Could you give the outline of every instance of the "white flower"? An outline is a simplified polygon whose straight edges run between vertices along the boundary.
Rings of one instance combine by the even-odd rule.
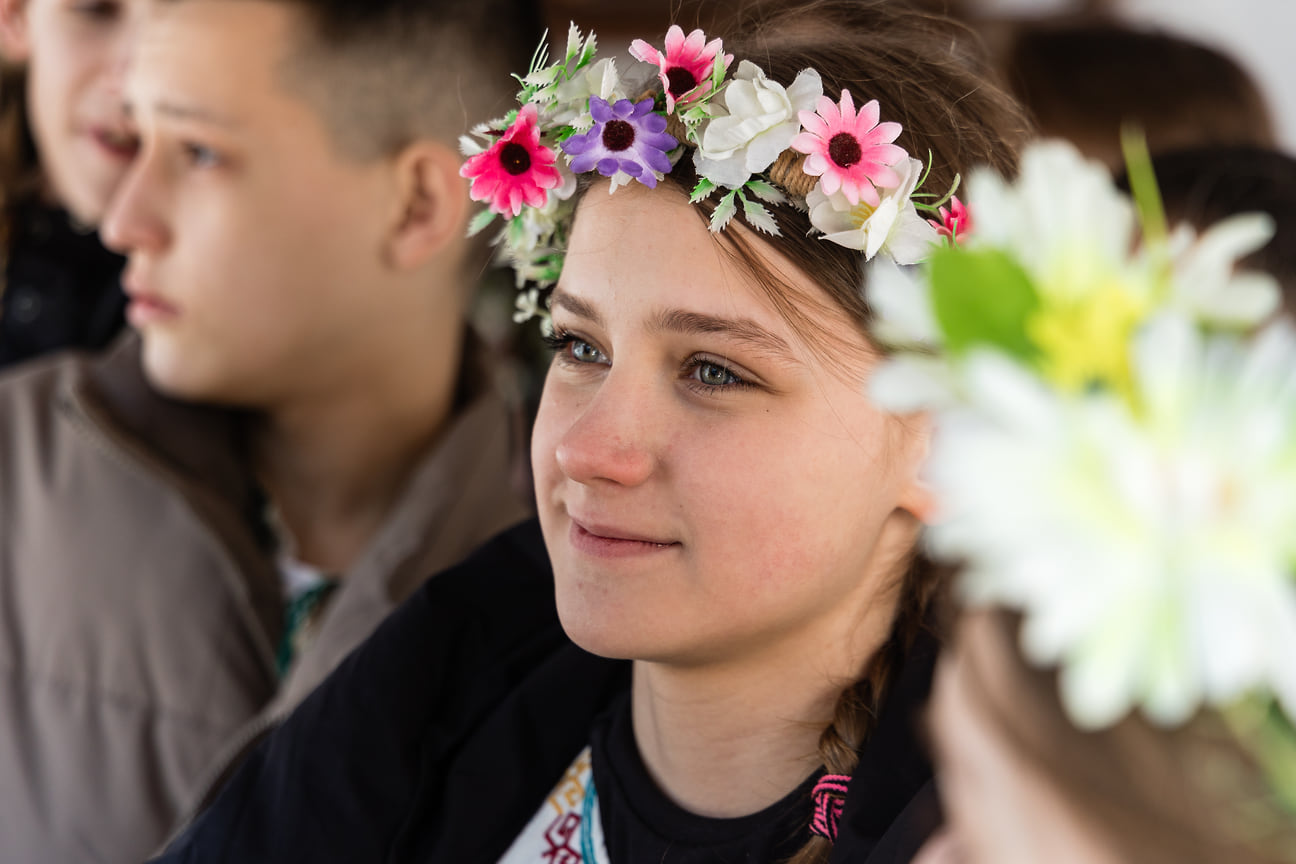
[[[1259,324],[1280,306],[1281,294],[1276,280],[1268,274],[1237,270],[1238,260],[1265,245],[1274,235],[1273,218],[1261,213],[1234,215],[1213,225],[1198,237],[1191,227],[1182,225],[1170,240],[1173,265],[1171,304],[1204,321],[1228,327],[1242,328]]]
[[[862,200],[853,206],[840,191],[831,195],[825,194],[818,184],[806,198],[812,225],[824,234],[823,239],[864,252],[866,260],[871,260],[880,252],[884,252],[898,264],[914,264],[927,258],[939,237],[935,228],[917,213],[910,198],[923,174],[923,164],[916,159],[906,158],[892,167],[901,180],[897,187],[879,189],[880,203],[875,209]]]
[[[812,111],[823,93],[820,75],[813,69],[802,70],[788,89],[768,79],[760,68],[748,61],[741,61],[736,73],[724,89],[710,104],[713,116],[705,125],[694,157],[697,174],[721,186],[737,188],[770,167],[801,130],[798,113],[803,110]]]
[[[986,247],[1007,250],[1018,260],[1043,294],[1064,300],[1075,300],[1114,282],[1131,283],[1131,290],[1140,291],[1145,280],[1126,276],[1135,237],[1135,212],[1131,201],[1116,188],[1106,167],[1085,159],[1069,143],[1051,141],[1034,144],[1023,153],[1019,177],[1011,185],[991,169],[977,169],[968,180],[968,199],[975,215],[977,229],[965,238],[968,249]]]
[[[546,110],[544,116],[545,126],[550,128],[570,125],[580,131],[588,130],[594,124],[589,109],[590,97],[595,96],[610,103],[626,98],[614,59],[605,58],[576,74],[572,79],[557,86],[555,101]]]
[[[1034,662],[1060,665],[1061,697],[1073,720],[1086,729],[1106,726],[1138,707],[1155,723],[1179,724],[1204,704],[1221,706],[1257,689],[1273,693],[1291,718],[1296,713],[1296,497],[1296,331],[1276,325],[1250,347],[1227,336],[1206,341],[1182,315],[1151,321],[1138,338],[1134,360],[1140,414],[1115,394],[1061,395],[1002,355],[972,354],[966,367],[970,406],[941,414],[928,473],[942,506],[941,521],[930,529],[929,540],[936,554],[966,561],[963,586],[970,601],[1015,607],[1024,611],[1023,650]]]

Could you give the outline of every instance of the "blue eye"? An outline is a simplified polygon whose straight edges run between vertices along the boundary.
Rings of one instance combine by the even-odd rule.
[[[221,157],[214,149],[195,143],[187,142],[182,145],[187,160],[192,167],[199,168],[209,168],[218,166],[223,162]]]
[[[698,363],[695,367],[693,377],[701,383],[710,387],[720,387],[729,386],[742,381],[728,369],[722,365],[716,363],[703,361]]]
[[[571,333],[564,331],[558,331],[544,338],[549,348],[554,351],[558,358],[581,364],[606,364],[610,362],[604,353],[590,343]]]
[[[574,339],[570,345],[570,351],[573,358],[579,362],[592,363],[604,362],[604,358],[601,352],[588,343],[578,339]]]

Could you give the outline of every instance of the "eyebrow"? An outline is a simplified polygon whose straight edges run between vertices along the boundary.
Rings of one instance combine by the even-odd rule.
[[[725,318],[678,309],[664,309],[656,314],[649,324],[650,331],[656,333],[673,333],[685,335],[718,335],[746,345],[755,350],[789,360],[793,359],[793,353],[785,340],[767,330],[753,320],[745,318]],[[552,295],[551,304],[589,321],[600,328],[605,326],[601,315],[593,305],[558,288]]]
[[[205,109],[181,103],[164,100],[152,103],[152,107],[156,114],[178,120],[203,123],[229,129],[238,128],[240,124],[232,117]],[[133,116],[136,106],[128,101],[125,106],[126,114]]]

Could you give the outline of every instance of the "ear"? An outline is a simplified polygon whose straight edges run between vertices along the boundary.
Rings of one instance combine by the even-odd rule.
[[[396,184],[397,210],[385,242],[386,257],[392,267],[402,270],[416,269],[438,254],[459,252],[464,242],[469,199],[466,184],[459,175],[460,158],[456,151],[439,142],[430,139],[417,141],[404,149],[396,158],[394,165]]]
[[[12,63],[26,63],[30,56],[30,46],[27,23],[27,0],[0,0],[0,55],[6,61]]]
[[[907,433],[910,437],[904,457],[907,476],[906,483],[898,502],[898,507],[908,512],[922,523],[930,525],[937,514],[937,500],[933,489],[926,481],[926,464],[930,446],[931,424],[929,414],[919,413],[901,419],[907,428]]]

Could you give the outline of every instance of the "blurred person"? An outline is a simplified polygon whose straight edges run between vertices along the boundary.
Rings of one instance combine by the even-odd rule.
[[[0,244],[5,267],[0,288],[0,367],[62,348],[102,349],[122,329],[126,302],[119,283],[123,259],[104,248],[95,231],[107,208],[110,195],[124,175],[137,148],[122,104],[121,79],[142,19],[155,0],[104,0],[92,3],[63,0],[1,0],[0,5],[0,54],[5,61],[0,72]]]
[[[425,579],[528,512],[511,479],[510,413],[492,386],[490,369],[464,319],[487,248],[465,237],[469,208],[455,140],[467,117],[494,110],[512,94],[506,72],[531,56],[536,11],[525,1],[186,0],[158,4],[144,20],[124,92],[141,147],[104,216],[103,237],[127,256],[128,319],[137,333],[100,358],[64,354],[12,370],[0,383],[0,647],[0,856],[5,862],[140,861],[255,737],[309,692],[395,606]]]
[[[929,714],[949,828],[931,842],[917,864],[1031,864],[1042,861],[1075,864],[1287,864],[1296,859],[1296,817],[1274,806],[1253,755],[1235,741],[1220,717],[1203,716],[1181,728],[1165,729],[1139,716],[1128,717],[1112,728],[1096,731],[1078,728],[1059,698],[1058,670],[1036,667],[1021,654],[1020,616],[1002,609],[978,609],[962,612],[938,667]]]
[[[1274,120],[1261,88],[1243,66],[1222,50],[1179,36],[1102,19],[1070,18],[995,22],[996,53],[1004,81],[1034,117],[1040,136],[1069,139],[1087,155],[1118,171],[1122,166],[1120,128],[1133,123],[1143,130],[1153,153],[1199,146],[1275,146]]]

